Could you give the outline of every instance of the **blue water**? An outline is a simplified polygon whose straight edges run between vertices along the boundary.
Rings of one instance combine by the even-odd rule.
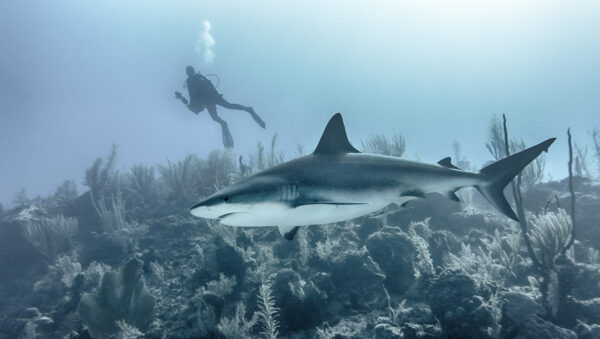
[[[185,65],[192,64],[202,73],[215,73],[222,79],[218,89],[230,101],[253,106],[267,123],[267,130],[260,130],[245,113],[220,109],[220,114],[229,124],[236,143],[234,151],[244,155],[253,150],[259,140],[267,145],[275,132],[280,145],[291,158],[300,143],[307,150],[313,149],[327,119],[335,112],[343,112],[351,141],[358,144],[371,133],[402,133],[407,141],[407,158],[435,161],[452,154],[452,141],[460,141],[462,153],[478,168],[491,158],[484,146],[491,114],[507,113],[511,134],[531,145],[552,136],[560,139],[547,158],[548,175],[556,179],[566,176],[565,128],[571,127],[580,146],[589,145],[591,129],[598,126],[600,75],[600,4],[596,2],[535,1],[524,4],[519,1],[359,2],[331,1],[326,2],[281,1],[245,2],[190,1],[175,3],[129,1],[26,1],[0,3],[0,155],[0,202],[9,206],[15,193],[25,187],[28,197],[48,194],[66,178],[81,183],[82,171],[115,143],[119,148],[119,165],[124,171],[134,163],[154,164],[184,157],[188,153],[206,154],[221,146],[220,128],[204,112],[196,117],[171,97],[173,92],[182,89]],[[206,60],[202,34],[204,21],[209,21],[213,57]]]

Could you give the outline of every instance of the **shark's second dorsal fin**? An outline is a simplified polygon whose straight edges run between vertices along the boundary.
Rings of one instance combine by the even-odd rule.
[[[446,157],[437,162],[439,165],[447,168],[460,170],[461,169],[457,167],[451,163],[451,159],[450,157]]]
[[[330,154],[353,153],[360,153],[357,149],[352,146],[348,140],[341,114],[337,113],[331,118],[326,127],[314,152],[316,154],[326,155]]]

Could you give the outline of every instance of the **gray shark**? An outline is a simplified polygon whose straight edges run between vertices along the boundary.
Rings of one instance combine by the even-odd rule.
[[[250,176],[208,197],[192,207],[191,212],[194,216],[211,219],[218,219],[222,224],[241,227],[277,226],[284,237],[291,240],[297,231],[299,226],[340,222],[362,216],[379,210],[393,203],[403,205],[414,199],[423,198],[429,193],[437,192],[457,201],[456,190],[465,187],[476,187],[495,208],[511,219],[518,220],[503,193],[504,188],[521,170],[554,142],[555,137],[485,167],[478,172],[463,171],[451,164],[450,158],[444,158],[435,165],[401,159],[396,157],[362,153],[352,146],[348,140],[341,114],[337,113],[329,121],[313,154],[289,161]]]

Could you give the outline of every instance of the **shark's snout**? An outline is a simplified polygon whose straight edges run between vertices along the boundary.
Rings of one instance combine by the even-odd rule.
[[[209,207],[200,204],[196,204],[198,205],[194,205],[190,210],[190,213],[195,216],[198,217],[207,218],[211,218],[210,216],[211,212]]]

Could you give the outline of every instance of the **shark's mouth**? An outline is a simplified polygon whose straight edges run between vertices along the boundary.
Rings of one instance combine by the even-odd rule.
[[[217,218],[217,219],[221,220],[229,216],[239,213],[240,212],[229,212],[231,213],[227,213],[222,215]]]

